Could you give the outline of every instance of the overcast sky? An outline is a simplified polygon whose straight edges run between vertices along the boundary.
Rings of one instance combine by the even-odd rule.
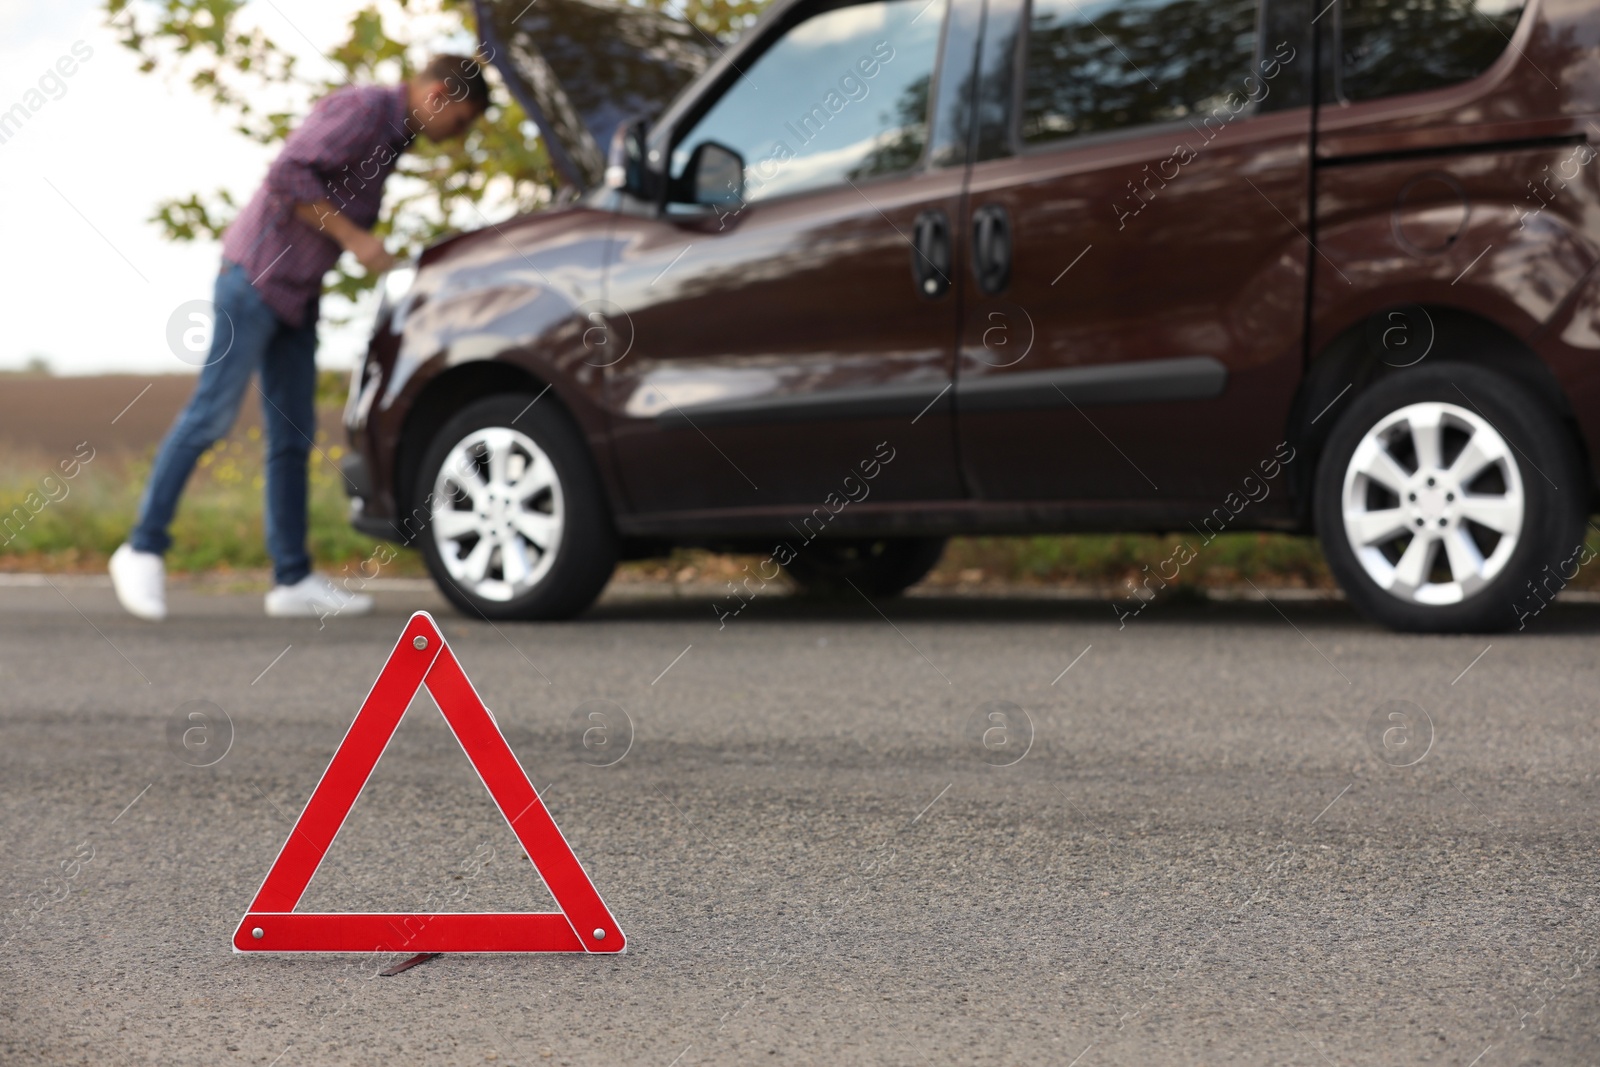
[[[220,254],[216,243],[167,243],[147,219],[162,198],[228,186],[241,200],[253,191],[271,158],[270,150],[251,144],[180,81],[137,71],[137,60],[101,23],[100,6],[87,0],[0,4],[0,113],[19,103],[78,41],[93,52],[65,82],[65,92],[47,101],[0,149],[0,305],[5,329],[0,330],[0,369],[19,369],[33,356],[43,357],[60,374],[193,372],[166,345],[167,321],[176,307],[192,299],[210,297]],[[365,0],[256,0],[248,12],[279,44],[302,55],[302,65],[326,63],[313,52],[339,41],[348,18]],[[370,319],[339,329],[323,328],[319,365],[345,368],[363,347]]]

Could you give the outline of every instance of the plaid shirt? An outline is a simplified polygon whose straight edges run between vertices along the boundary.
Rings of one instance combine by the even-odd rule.
[[[368,230],[378,219],[383,183],[414,136],[407,124],[407,93],[404,87],[363,86],[340,89],[319,100],[301,125],[289,136],[260,188],[223,235],[223,258],[241,266],[264,301],[284,323],[297,327],[315,319],[323,277],[335,264],[343,249],[326,231],[295,218],[295,205],[327,199],[351,222]]]

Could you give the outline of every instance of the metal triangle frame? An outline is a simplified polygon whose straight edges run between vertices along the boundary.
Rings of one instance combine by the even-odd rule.
[[[237,929],[232,941],[236,952],[566,952],[615,953],[625,950],[626,938],[543,803],[431,616],[421,611],[412,616]],[[300,913],[294,911],[398,726],[417,690],[425,686],[561,911],[542,913]]]

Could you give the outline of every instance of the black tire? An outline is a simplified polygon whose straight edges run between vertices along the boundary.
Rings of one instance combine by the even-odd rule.
[[[1533,583],[1557,571],[1569,577],[1582,541],[1591,498],[1586,465],[1559,415],[1517,380],[1477,365],[1438,363],[1387,376],[1358,396],[1334,427],[1318,465],[1314,496],[1316,529],[1332,572],[1354,606],[1366,617],[1396,630],[1415,632],[1497,632],[1516,625],[1528,615]],[[1419,437],[1408,419],[1391,431],[1382,450],[1408,478],[1401,492],[1391,492],[1371,477],[1352,473],[1350,462],[1365,439],[1411,405],[1448,405],[1440,422],[1440,464],[1428,465],[1415,452]],[[1504,534],[1469,519],[1469,501],[1508,505],[1520,483],[1520,520],[1508,521]],[[1453,459],[1466,453],[1464,438],[1494,446],[1497,438],[1507,446],[1493,450],[1502,456],[1465,481]],[[1358,550],[1347,527],[1346,506],[1356,510],[1352,523],[1373,512],[1368,543]],[[1447,541],[1458,536],[1477,553],[1481,569],[1472,571],[1472,553],[1462,552],[1461,577]],[[1404,530],[1385,542],[1376,531],[1392,523],[1377,513],[1398,515]],[[1404,550],[1421,537],[1417,559],[1434,561],[1425,567],[1405,567]],[[1393,567],[1395,592],[1387,591],[1368,568]],[[1421,583],[1402,582],[1401,573],[1423,575]],[[1454,603],[1424,601],[1459,594]],[[1423,480],[1430,470],[1439,472],[1439,481]],[[1476,415],[1488,428],[1470,421]]]
[[[891,597],[899,594],[925,577],[938,562],[946,543],[945,538],[884,538],[880,539],[820,540],[805,546],[785,568],[788,574],[810,594],[833,597],[856,594],[850,588],[852,582],[861,593],[876,597]]]
[[[499,620],[558,620],[573,617],[592,604],[613,574],[620,546],[595,463],[572,420],[553,403],[535,404],[532,395],[505,395],[475,401],[452,417],[435,435],[423,456],[412,498],[423,519],[417,538],[430,572],[442,593],[468,616]],[[526,502],[499,501],[507,538],[514,533],[512,513],[525,512],[547,523],[559,501],[560,529],[545,552],[532,552],[538,547],[531,538],[521,537],[513,554],[524,561],[533,556],[529,569],[508,569],[507,547],[488,549],[489,566],[482,581],[453,576],[445,558],[445,544],[456,558],[478,544],[475,534],[452,540],[435,529],[434,503],[467,517],[482,516],[458,487],[446,482],[448,492],[436,494],[445,465],[457,447],[481,432],[497,429],[512,430],[506,463],[515,465],[520,456],[524,473],[537,464],[522,442],[531,442],[548,461],[555,474],[555,490],[542,491]],[[477,458],[470,459],[480,481],[487,481],[489,444],[480,442]],[[495,560],[499,560],[500,588],[494,587]],[[458,462],[472,452],[457,453]]]

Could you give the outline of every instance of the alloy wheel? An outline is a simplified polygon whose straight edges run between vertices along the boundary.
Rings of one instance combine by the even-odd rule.
[[[431,531],[440,557],[452,580],[465,590],[485,600],[508,602],[537,585],[552,567],[563,533],[565,512],[561,482],[549,456],[528,436],[510,428],[490,427],[472,432],[450,449],[434,481],[431,503]]]
[[[1461,603],[1489,583],[1503,570],[1523,535],[1526,497],[1516,455],[1504,437],[1481,415],[1450,403],[1422,401],[1394,410],[1369,429],[1353,452],[1345,472],[1341,502],[1344,528],[1352,552],[1375,585],[1400,600],[1424,606]]]

